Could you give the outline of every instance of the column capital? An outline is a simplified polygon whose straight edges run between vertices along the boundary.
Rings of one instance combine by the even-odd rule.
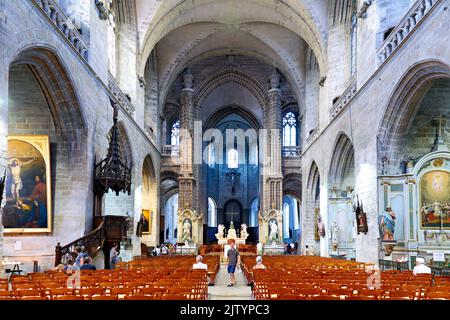
[[[270,90],[279,90],[280,88],[281,75],[280,74],[277,69],[274,69],[271,75],[270,76],[269,80],[270,86]]]
[[[190,70],[186,70],[183,74],[182,76],[183,84],[183,90],[190,89],[192,90],[193,88],[193,84],[194,78]]]

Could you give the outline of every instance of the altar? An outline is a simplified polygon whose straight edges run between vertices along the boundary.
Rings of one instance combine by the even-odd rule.
[[[215,235],[217,239],[219,244],[223,246],[228,244],[233,241],[236,243],[236,247],[237,247],[241,244],[246,244],[246,241],[249,235],[247,231],[247,227],[246,224],[242,224],[240,230],[239,235],[238,235],[234,226],[233,221],[232,223],[231,221],[229,230],[226,233],[224,225],[219,225],[218,228],[219,232]]]
[[[247,231],[247,227],[246,224],[242,224],[239,234],[237,233],[233,223],[231,220],[230,227],[226,233],[225,225],[219,225],[218,228],[219,232],[215,235],[218,241],[218,244],[222,246],[222,250],[221,259],[222,263],[227,261],[227,251],[231,248],[230,243],[233,242],[236,244],[236,248],[238,249],[240,245],[246,244],[246,241],[249,235]]]

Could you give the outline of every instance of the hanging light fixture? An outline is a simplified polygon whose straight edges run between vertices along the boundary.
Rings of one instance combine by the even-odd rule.
[[[111,135],[107,157],[95,166],[95,193],[98,195],[102,195],[109,192],[110,189],[115,192],[118,197],[120,192],[128,193],[128,195],[131,195],[131,169],[121,160],[121,152],[119,142],[119,130],[117,125],[118,121],[118,108],[115,102],[111,98],[110,100],[114,109],[113,126],[111,130]]]

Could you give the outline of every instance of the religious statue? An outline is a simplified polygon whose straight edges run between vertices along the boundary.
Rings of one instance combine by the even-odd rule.
[[[269,241],[276,241],[278,238],[278,226],[276,220],[272,219],[269,223],[270,232],[269,235]]]
[[[246,224],[242,224],[241,227],[240,237],[243,239],[247,239],[247,238],[249,235],[247,231],[247,226]]]
[[[382,216],[381,214],[379,225],[380,231],[380,235],[382,239],[382,241],[394,241],[395,222],[396,216],[393,210],[389,207],[385,211]]]
[[[230,239],[236,239],[237,237],[236,231],[234,225],[233,221],[231,221],[230,224],[230,229],[229,227],[227,238]]]
[[[140,238],[141,236],[142,238],[143,231],[144,217],[142,213],[139,222],[138,220],[136,231],[136,236]]]
[[[192,232],[191,234],[192,225],[189,219],[185,219],[183,225],[182,241],[188,242],[188,241],[192,240]]]
[[[337,221],[334,221],[331,228],[331,240],[334,244],[338,243],[338,236],[339,228],[336,222]]]
[[[225,226],[221,224],[219,224],[218,227],[218,233],[216,234],[215,235],[217,239],[222,239],[224,238]]]
[[[322,238],[325,237],[326,233],[325,230],[325,226],[322,220],[322,217],[319,215],[317,223],[317,227],[318,233]]]

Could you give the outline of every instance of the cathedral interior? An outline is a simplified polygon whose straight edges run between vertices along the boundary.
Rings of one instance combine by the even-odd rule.
[[[450,266],[450,0],[197,0],[34,0],[12,1],[0,0],[0,165],[2,205],[0,232],[0,259],[18,261],[25,272],[50,270],[76,245],[104,249],[91,254],[98,268],[107,267],[109,250],[114,242],[120,244],[121,261],[130,261],[163,244],[184,246],[185,253],[211,252],[219,242],[217,235],[235,229],[246,245],[261,248],[276,255],[284,252],[283,244],[297,243],[299,253],[307,248],[313,256],[368,263],[381,267],[395,263],[407,269],[414,268],[417,257],[423,257],[429,266],[444,269]],[[6,267],[0,265],[0,275],[5,275]]]

